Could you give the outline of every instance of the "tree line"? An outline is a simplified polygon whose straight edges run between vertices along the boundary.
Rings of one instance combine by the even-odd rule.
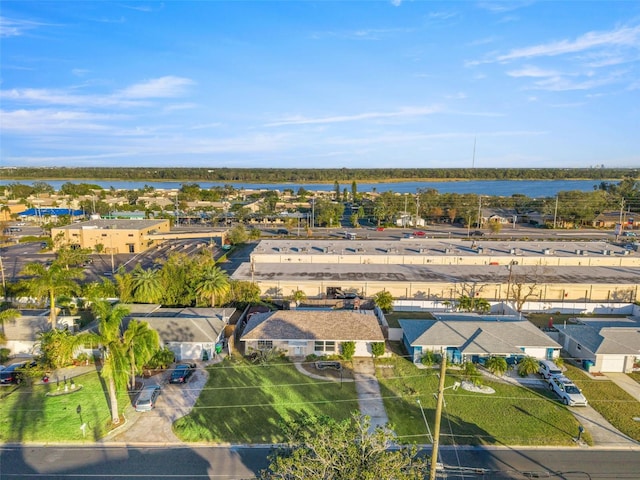
[[[362,168],[358,169],[342,168],[325,169],[283,168],[194,168],[100,167],[58,167],[46,168],[24,167],[0,168],[0,180],[65,180],[106,180],[173,181],[241,182],[258,183],[330,183],[334,181],[345,182],[416,180],[595,180],[619,180],[625,177],[639,178],[640,168]]]

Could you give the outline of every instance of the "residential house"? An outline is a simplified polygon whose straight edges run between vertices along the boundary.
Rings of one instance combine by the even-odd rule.
[[[568,324],[559,328],[559,340],[571,358],[578,359],[589,372],[631,372],[640,360],[640,317],[628,317],[627,319],[593,318],[583,319],[577,324]]]
[[[162,308],[158,305],[144,305],[136,304],[127,306],[130,310],[130,315],[123,321],[125,329],[129,321],[134,320],[147,322],[151,328],[158,332],[161,346],[165,346],[174,352],[177,361],[188,360],[201,360],[205,358],[213,359],[216,349],[216,344],[222,344],[225,340],[224,331],[236,309],[229,308]]]
[[[297,310],[285,310],[253,314],[248,320],[240,339],[244,345],[246,354],[255,349],[278,348],[284,350],[287,356],[297,357],[306,356],[311,354],[322,355],[340,354],[342,342],[354,341],[356,347],[355,356],[372,356],[371,344],[377,342],[384,342],[384,336],[376,316],[370,311],[301,310]]]
[[[561,346],[527,320],[522,320],[515,316],[508,316],[450,315],[440,314],[437,320],[398,320],[403,333],[402,341],[414,362],[419,362],[424,354],[429,351],[436,353],[446,352],[449,362],[457,364],[468,362],[478,363],[491,356],[499,356],[516,359],[525,356],[530,356],[541,359],[552,359],[559,356]]]

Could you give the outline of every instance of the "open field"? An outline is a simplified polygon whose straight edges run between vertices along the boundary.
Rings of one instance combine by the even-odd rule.
[[[177,436],[185,441],[228,442],[235,443],[270,443],[282,441],[281,422],[291,420],[304,411],[314,415],[327,415],[339,420],[349,417],[351,412],[358,409],[357,395],[354,382],[324,381],[311,378],[299,372],[292,363],[284,359],[265,365],[258,365],[237,357],[209,367],[209,380],[191,413],[174,423],[174,430]]]
[[[0,442],[19,442],[32,441],[45,442],[94,441],[100,439],[107,433],[111,423],[111,417],[107,399],[109,394],[96,371],[74,378],[77,390],[66,395],[50,396],[45,395],[56,392],[56,383],[30,386],[24,385],[17,388],[13,385],[0,387],[0,393],[3,397],[0,404]],[[119,394],[119,405],[120,411],[130,403],[126,391]],[[86,424],[84,438],[81,424]]]
[[[460,388],[455,391],[449,387],[445,392],[445,406],[442,419],[440,444],[490,445],[551,445],[574,446],[573,438],[578,430],[578,423],[568,409],[545,389],[531,389],[490,380],[481,376],[481,384],[495,389],[495,394],[474,393]],[[377,372],[385,405],[390,421],[402,443],[431,443],[418,401],[420,400],[429,427],[433,433],[436,403],[434,395],[438,390],[438,377],[435,369],[419,369],[407,360],[396,357],[377,361]],[[461,381],[460,371],[451,369],[447,373],[446,386],[451,387],[455,381]],[[590,436],[584,436],[585,441],[590,442]]]

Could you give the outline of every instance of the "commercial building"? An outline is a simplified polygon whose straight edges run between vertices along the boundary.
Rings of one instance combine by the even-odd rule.
[[[81,248],[88,248],[94,251],[100,251],[107,254],[138,253],[146,250],[163,241],[161,234],[170,232],[170,220],[120,220],[98,219],[64,226],[51,228],[51,235],[55,246],[66,245]]]
[[[300,289],[309,297],[319,298],[330,296],[334,291],[355,292],[365,298],[385,289],[397,299],[427,300],[444,302],[454,300],[463,295],[506,303],[518,311],[525,302],[551,303],[632,302],[637,300],[640,281],[640,256],[638,252],[601,241],[554,242],[536,241],[492,241],[472,242],[468,240],[440,239],[411,239],[380,241],[294,239],[290,240],[263,240],[254,248],[249,260],[234,272],[232,279],[254,281],[266,296],[285,296]]]

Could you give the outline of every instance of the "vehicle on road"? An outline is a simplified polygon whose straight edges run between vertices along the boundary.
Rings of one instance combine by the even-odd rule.
[[[378,227],[377,226],[376,231],[383,231],[386,229],[383,227]]]
[[[546,381],[553,377],[562,375],[562,371],[553,361],[547,360],[539,360],[539,367],[538,372]]]
[[[414,234],[413,235],[417,237],[423,237],[427,234],[423,231],[416,231],[412,233]]]
[[[345,232],[344,234],[345,238],[350,240],[354,240],[357,238],[357,234],[352,232]]]
[[[37,363],[34,361],[23,361],[14,363],[0,370],[0,384],[20,384],[24,378],[25,374],[24,369],[34,367]]]
[[[185,363],[177,365],[171,374],[170,383],[175,384],[182,384],[186,383],[193,374],[195,372],[196,366],[194,363]]]
[[[290,232],[286,229],[282,228],[281,229],[277,229],[276,233],[279,235],[288,235],[289,233]]]
[[[140,392],[136,400],[134,405],[136,411],[140,412],[149,411],[155,407],[158,396],[160,395],[161,389],[159,385],[146,385]]]
[[[572,383],[572,381],[566,377],[562,376],[552,376],[549,381],[549,388],[560,397],[561,401],[566,405],[571,406],[587,406],[587,400],[576,385]]]
[[[485,233],[479,230],[476,230],[472,232],[471,231],[470,236],[481,237],[485,236]]]

